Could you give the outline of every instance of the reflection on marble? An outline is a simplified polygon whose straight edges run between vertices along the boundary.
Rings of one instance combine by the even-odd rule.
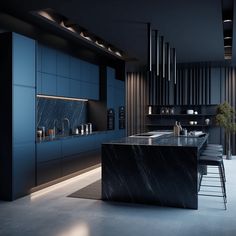
[[[150,204],[194,209],[198,209],[198,199],[197,195],[198,187],[198,157],[200,149],[207,140],[207,136],[203,138],[190,138],[188,142],[185,138],[169,136],[153,139],[150,145],[148,138],[125,138],[115,142],[107,143],[102,145],[102,200]]]
[[[196,147],[201,148],[203,144],[206,140],[208,138],[208,134],[207,134],[203,137],[198,138],[198,137],[179,136],[177,137],[172,134],[169,134],[154,138],[150,138],[130,137],[126,137],[119,140],[115,140],[115,142],[111,142],[109,143],[115,144],[134,145],[146,145],[165,146],[183,146]]]
[[[68,118],[70,122],[70,126],[72,130],[73,130],[83,123],[87,123],[87,102],[83,101],[72,101],[57,99],[37,98],[37,127],[43,126],[47,129],[45,130],[52,129],[54,126],[54,122],[56,127],[58,131],[62,129],[62,122],[64,118]]]

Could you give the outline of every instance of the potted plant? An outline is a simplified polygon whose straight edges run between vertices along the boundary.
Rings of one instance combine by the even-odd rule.
[[[217,110],[216,121],[217,125],[218,125],[224,128],[225,132],[226,142],[226,159],[232,159],[231,146],[231,134],[236,132],[235,113],[235,111],[233,107],[231,107],[229,103],[225,102],[219,105],[218,104]]]

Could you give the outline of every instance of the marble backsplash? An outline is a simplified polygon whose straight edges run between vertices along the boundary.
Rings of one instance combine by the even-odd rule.
[[[46,131],[49,129],[53,129],[55,124],[56,131],[60,133],[62,129],[62,123],[65,118],[69,119],[70,125],[70,130],[74,130],[81,124],[87,123],[87,102],[85,101],[71,101],[58,99],[38,98],[37,99],[37,128],[43,126],[45,127]],[[67,124],[64,123],[64,124],[67,128]]]

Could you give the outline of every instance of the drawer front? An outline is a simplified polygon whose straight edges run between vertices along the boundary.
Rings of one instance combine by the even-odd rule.
[[[51,141],[53,142],[49,142],[41,143],[37,144],[37,161],[38,163],[43,162],[49,161],[62,158],[61,157],[61,141]]]

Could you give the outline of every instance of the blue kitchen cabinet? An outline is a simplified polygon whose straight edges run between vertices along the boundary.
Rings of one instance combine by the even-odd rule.
[[[37,94],[42,94],[42,73],[41,72],[37,72],[36,77],[36,82],[37,80],[36,86],[36,90]]]
[[[57,51],[57,75],[60,76],[69,78],[70,72],[70,59],[69,55],[66,54],[59,51]]]
[[[31,188],[35,186],[36,185],[35,174],[35,142],[30,142],[26,144],[13,145],[13,163],[12,161],[13,167],[13,193],[14,199],[25,195],[30,193]]]
[[[61,144],[61,140],[56,141],[48,142],[37,143],[37,163],[41,163],[58,159],[60,159],[62,155]]]
[[[71,56],[70,59],[70,69],[69,76],[71,79],[80,80],[80,74],[81,60],[77,58]]]
[[[110,67],[107,67],[107,85],[110,86],[115,86],[115,69]]]
[[[46,183],[57,179],[61,177],[62,177],[62,171],[61,160],[59,159],[60,160],[56,159],[58,160],[54,160],[46,162],[38,163],[37,166],[37,185],[45,184]]]
[[[97,65],[91,64],[90,69],[90,77],[89,81],[94,84],[99,84],[99,66]]]
[[[13,65],[12,69],[13,77],[13,84],[28,86],[35,87],[35,41],[31,39],[21,35],[14,33],[12,35],[12,61]]]
[[[70,79],[65,77],[57,76],[57,95],[59,96],[63,96],[67,97],[70,96]]]
[[[89,65],[90,64],[85,61],[81,60],[80,65],[80,76],[79,80],[84,82],[88,82],[88,81]]]
[[[89,84],[89,99],[98,100],[99,100],[99,84]]]
[[[13,95],[14,93],[13,100],[13,140],[14,144],[18,144],[30,142],[35,142],[35,88],[26,87],[20,86],[15,86],[17,85],[13,86]]]
[[[42,71],[42,48],[40,43],[36,42],[36,71],[42,72],[40,71]]]
[[[49,95],[57,95],[57,79],[56,75],[49,74],[43,73],[42,74],[42,94]]]
[[[107,106],[108,110],[110,108],[114,108],[115,104],[115,90],[113,86],[107,86]]]
[[[81,98],[81,82],[77,80],[72,79],[69,80],[70,82],[69,81],[70,85],[70,90],[69,95],[70,93],[70,97]]]
[[[53,49],[45,46],[43,45],[41,45],[42,61],[42,72],[51,74],[56,75],[57,69],[57,55],[56,50]]]

